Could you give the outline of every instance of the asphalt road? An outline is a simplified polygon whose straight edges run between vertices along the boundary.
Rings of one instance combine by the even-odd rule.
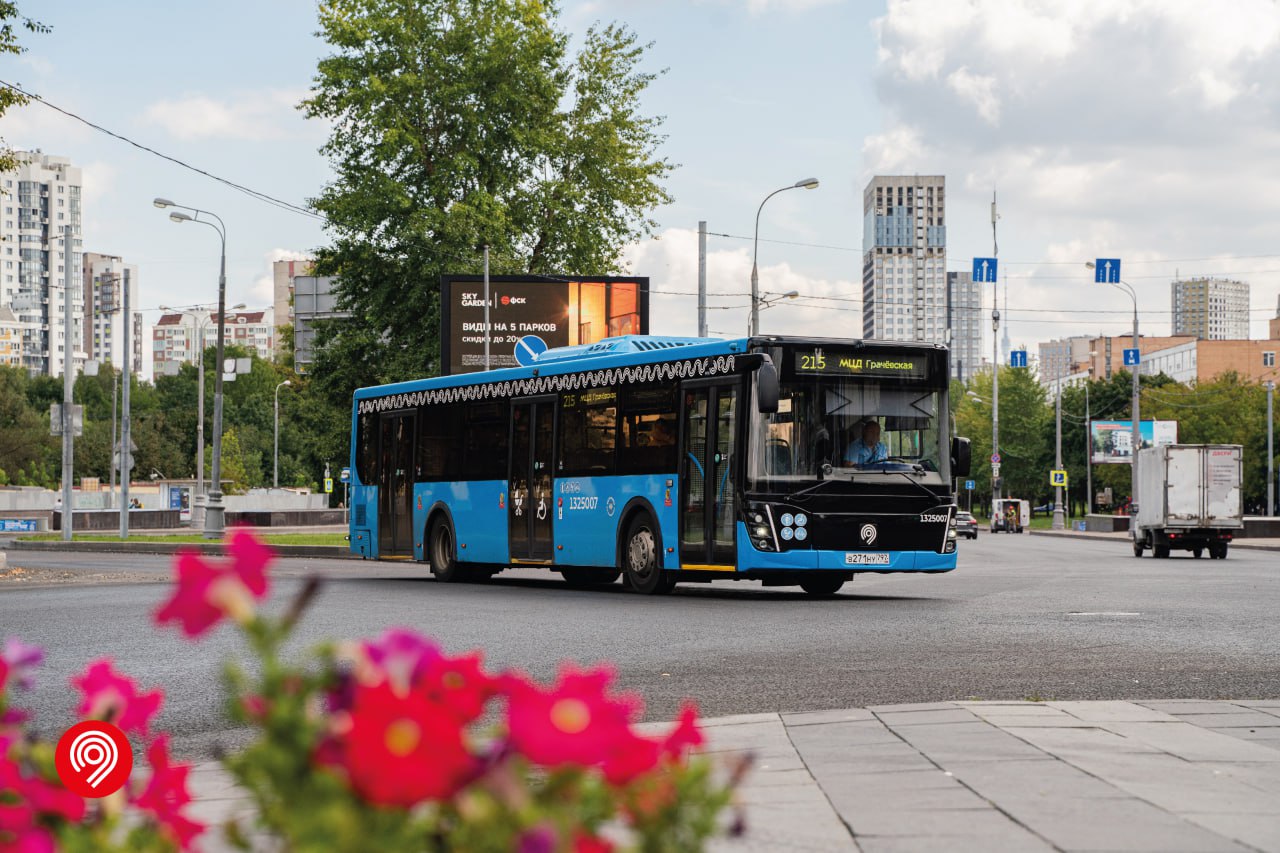
[[[298,631],[299,649],[323,637],[369,637],[392,625],[417,627],[456,651],[482,647],[494,667],[517,667],[547,679],[562,660],[615,662],[623,685],[643,693],[649,719],[670,719],[683,697],[694,697],[705,714],[814,710],[880,704],[965,699],[1280,698],[1280,557],[1275,552],[1235,550],[1226,561],[1133,558],[1126,543],[983,534],[976,542],[962,542],[959,570],[938,576],[860,576],[833,600],[814,600],[797,590],[730,582],[681,587],[669,597],[645,598],[614,587],[599,591],[572,591],[556,576],[527,571],[499,576],[486,585],[437,585],[414,564],[291,559],[278,561],[272,606],[282,606],[305,575],[316,571],[330,580]],[[28,700],[47,732],[65,725],[74,697],[66,679],[94,657],[109,656],[144,685],[165,685],[169,696],[159,724],[174,732],[179,753],[204,758],[218,745],[235,746],[238,734],[220,729],[220,667],[239,647],[235,633],[226,627],[198,644],[152,626],[149,614],[165,594],[169,558],[159,556],[9,552],[9,580],[0,579],[0,634],[44,645],[49,653],[37,690]]]

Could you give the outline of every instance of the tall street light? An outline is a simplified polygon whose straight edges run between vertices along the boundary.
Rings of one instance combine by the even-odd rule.
[[[281,387],[292,385],[291,380],[285,380],[275,386],[274,397],[274,442],[273,465],[273,488],[278,488],[278,468],[279,446],[279,391]]]
[[[1058,367],[1056,380],[1055,407],[1056,430],[1055,451],[1055,470],[1062,470],[1062,387],[1064,379],[1061,359],[1054,359]],[[1065,530],[1065,521],[1063,503],[1063,488],[1055,485],[1055,499],[1052,520],[1052,530]],[[1068,343],[1068,360],[1070,357],[1070,349]]]
[[[209,226],[218,233],[221,245],[218,296],[218,331],[216,351],[215,391],[211,483],[205,514],[204,537],[208,539],[221,539],[225,529],[225,520],[220,477],[221,464],[223,399],[223,372],[226,320],[225,316],[226,266],[226,226],[216,214],[176,203],[165,198],[156,198],[153,203],[158,208],[180,207],[193,212],[194,216],[177,211],[169,213],[170,219],[176,223],[195,222]],[[213,222],[198,218],[203,215],[213,218]]]
[[[1139,465],[1138,457],[1141,446],[1140,433],[1140,404],[1139,375],[1140,365],[1132,365],[1132,376],[1131,470],[1130,525],[1131,538],[1136,535],[1135,515],[1138,503]],[[1130,296],[1133,304],[1133,349],[1139,350],[1138,302],[1135,289],[1121,278],[1118,283],[1110,281],[1110,284]],[[1092,270],[1096,266],[1094,262],[1086,262],[1086,267]]]
[[[204,451],[205,445],[204,432],[205,392],[204,369],[204,331],[215,317],[201,306],[196,306],[205,311],[206,315],[202,321],[197,311],[188,311],[175,309],[162,305],[159,309],[191,317],[193,321],[195,354],[198,368],[198,410],[197,433],[197,473],[196,492],[192,501],[192,511],[191,526],[203,528],[205,521],[205,512],[207,497],[205,493],[204,466]],[[246,307],[245,303],[239,303],[229,309],[238,311]]]
[[[767,195],[761,203],[757,211],[753,244],[753,263],[751,275],[751,302],[750,335],[755,336],[759,331],[759,317],[760,303],[758,283],[758,267],[757,263],[759,223],[761,211],[769,199],[782,192],[796,188],[815,189],[820,185],[818,179],[810,177],[796,182],[792,185],[780,188]]]
[[[1091,427],[1090,392],[1089,387],[1093,378],[1093,360],[1098,355],[1097,351],[1090,350],[1089,354],[1090,360],[1090,367],[1089,376],[1084,383],[1086,402],[1085,425],[1086,471],[1086,525],[1088,515],[1094,512],[1094,501],[1091,476],[1092,458],[1092,436]]]

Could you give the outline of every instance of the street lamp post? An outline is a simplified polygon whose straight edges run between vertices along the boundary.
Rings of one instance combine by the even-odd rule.
[[[1267,397],[1267,517],[1274,517],[1275,483],[1273,437],[1273,399],[1275,384],[1273,380],[1266,381]]]
[[[1056,435],[1055,452],[1056,470],[1062,470],[1062,385],[1064,380],[1061,359],[1055,359],[1058,366],[1056,385],[1056,413]],[[1058,484],[1055,488],[1055,499],[1052,522],[1052,530],[1065,530],[1065,522],[1063,504],[1063,487]]]
[[[1133,517],[1138,505],[1139,465],[1139,451],[1141,447],[1140,430],[1140,391],[1139,378],[1140,364],[1132,366],[1132,408],[1131,431],[1131,469],[1130,528],[1131,536],[1136,536],[1136,527]],[[1133,304],[1133,349],[1139,350],[1138,300],[1134,288],[1121,278],[1118,283],[1108,282],[1113,286],[1129,295]],[[1086,262],[1087,269],[1095,269],[1095,262]]]
[[[1098,355],[1097,351],[1089,351],[1090,367],[1089,376],[1085,381],[1086,411],[1085,424],[1086,472],[1086,517],[1094,511],[1094,501],[1091,476],[1092,456],[1091,412],[1090,408],[1089,387],[1093,378],[1094,366],[1093,359]]]
[[[757,264],[759,223],[761,212],[765,203],[775,195],[788,190],[799,188],[814,189],[820,185],[818,179],[810,177],[796,182],[792,185],[775,190],[765,197],[758,208],[755,223],[755,229],[753,241],[753,263],[751,275],[751,302],[750,335],[755,336],[759,331],[759,318],[760,302],[758,284],[758,268]]]
[[[205,512],[207,497],[205,493],[204,462],[205,433],[204,426],[205,400],[204,331],[215,317],[205,309],[207,316],[202,320],[196,311],[177,311],[182,315],[193,318],[195,356],[197,361],[198,377],[197,465],[196,488],[192,503],[191,526],[203,529],[205,521]],[[243,302],[231,307],[231,310],[241,310],[247,306]],[[161,311],[173,311],[167,306],[161,306]]]
[[[278,488],[278,467],[279,445],[279,391],[281,387],[287,386],[291,386],[291,380],[285,380],[275,386],[274,397],[274,441],[273,464],[273,488]]]
[[[180,207],[193,212],[195,216],[180,212],[170,212],[170,219],[176,223],[197,222],[213,228],[219,235],[221,248],[218,296],[218,331],[216,351],[216,362],[211,485],[205,512],[204,538],[209,539],[221,539],[225,529],[225,521],[220,478],[221,472],[222,425],[223,405],[223,367],[225,345],[226,237],[225,223],[215,214],[188,206],[178,205],[168,199],[156,198],[153,203],[157,208]],[[201,214],[211,217],[215,222],[200,219]]]

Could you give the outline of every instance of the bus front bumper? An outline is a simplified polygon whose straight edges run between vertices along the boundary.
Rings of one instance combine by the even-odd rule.
[[[743,525],[739,523],[737,538],[739,572],[786,571],[899,572],[907,571],[926,572],[942,572],[954,570],[957,564],[955,540],[950,540],[948,553],[925,550],[916,551],[863,549],[850,551],[800,549],[778,552],[758,550],[751,542]]]

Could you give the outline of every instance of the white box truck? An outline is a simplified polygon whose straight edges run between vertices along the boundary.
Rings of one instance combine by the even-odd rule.
[[[1155,558],[1167,558],[1172,550],[1189,550],[1199,559],[1206,549],[1211,558],[1224,559],[1234,535],[1243,528],[1242,490],[1242,447],[1238,445],[1179,445],[1157,446],[1141,450],[1138,458],[1139,470],[1138,497],[1133,529],[1133,548],[1136,558],[1149,548]]]

